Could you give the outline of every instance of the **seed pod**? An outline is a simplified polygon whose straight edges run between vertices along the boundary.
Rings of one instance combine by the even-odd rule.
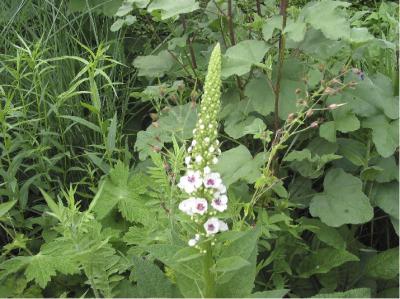
[[[306,117],[311,117],[313,114],[314,113],[312,109],[309,109],[306,113]]]

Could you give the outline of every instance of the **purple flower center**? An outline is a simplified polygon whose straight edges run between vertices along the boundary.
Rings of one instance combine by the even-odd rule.
[[[207,228],[208,226],[208,231],[214,231],[215,230],[215,226],[212,224],[208,224]]]
[[[221,200],[219,199],[215,199],[214,201],[216,205],[221,205]]]
[[[190,176],[188,176],[188,182],[193,183],[194,183],[196,179],[194,175]]]
[[[205,208],[204,204],[200,203],[198,203],[197,206],[197,210],[201,211],[205,209]]]
[[[215,185],[215,180],[213,179],[208,179],[207,181],[207,185]]]

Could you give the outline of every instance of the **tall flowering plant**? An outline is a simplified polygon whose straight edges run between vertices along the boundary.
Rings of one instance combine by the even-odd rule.
[[[221,82],[220,78],[221,70],[221,55],[219,43],[213,50],[210,60],[203,93],[198,120],[194,132],[194,137],[191,144],[188,149],[188,155],[185,159],[187,170],[185,175],[181,177],[178,187],[189,196],[179,204],[179,209],[184,213],[190,216],[195,221],[197,229],[197,234],[188,242],[189,246],[195,246],[200,241],[202,237],[213,237],[217,232],[229,230],[227,224],[221,220],[216,216],[227,209],[228,199],[226,192],[226,188],[222,181],[219,173],[211,170],[212,165],[218,163],[218,157],[221,152],[219,148],[219,142],[217,138],[217,130],[218,126],[217,117],[220,106],[220,93]]]
[[[178,186],[187,195],[187,199],[183,200],[179,205],[179,209],[184,213],[190,216],[195,225],[196,231],[195,235],[188,241],[188,245],[199,249],[204,256],[204,268],[205,296],[211,297],[215,296],[214,289],[215,280],[210,269],[213,265],[212,248],[214,244],[214,237],[218,232],[227,231],[228,227],[226,223],[218,218],[218,214],[225,211],[228,206],[228,198],[226,194],[227,189],[223,183],[220,174],[211,170],[212,166],[218,163],[218,157],[221,153],[217,136],[218,123],[217,116],[220,108],[221,68],[221,53],[219,44],[217,44],[213,50],[210,59],[204,87],[197,124],[193,132],[194,137],[187,151],[188,155],[185,160],[187,170],[185,175],[181,177]]]

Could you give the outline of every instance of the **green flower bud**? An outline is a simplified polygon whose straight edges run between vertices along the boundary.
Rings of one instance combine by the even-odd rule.
[[[211,55],[208,67],[208,71],[205,80],[204,91],[201,102],[199,112],[199,116],[194,133],[194,143],[192,143],[193,148],[192,153],[193,159],[198,162],[194,164],[194,168],[199,170],[211,165],[217,151],[215,150],[210,153],[209,149],[210,145],[214,145],[213,148],[217,149],[217,141],[216,143],[218,123],[217,118],[220,107],[221,87],[221,55],[220,46],[218,43],[214,48]]]

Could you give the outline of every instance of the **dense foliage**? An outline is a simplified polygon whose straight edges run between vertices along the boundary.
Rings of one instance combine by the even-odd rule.
[[[398,151],[399,139],[398,4],[390,1],[282,0],[62,0],[42,1],[4,0],[0,5],[0,297],[243,297],[262,298],[303,297],[398,297],[399,261],[398,241],[399,227]]]

